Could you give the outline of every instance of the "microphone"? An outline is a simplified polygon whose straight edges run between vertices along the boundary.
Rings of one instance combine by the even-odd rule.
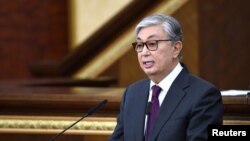
[[[150,115],[151,112],[152,102],[148,102],[147,104],[146,111],[146,115]]]
[[[107,100],[103,100],[103,101],[98,104],[98,105],[87,111],[87,113],[83,115],[80,119],[75,122],[68,127],[66,128],[58,134],[57,134],[49,139],[48,141],[53,141],[58,137],[64,133],[66,131],[72,127],[80,121],[86,117],[91,115],[105,105],[108,101]]]

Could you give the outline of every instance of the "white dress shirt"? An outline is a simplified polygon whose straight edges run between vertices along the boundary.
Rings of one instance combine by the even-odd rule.
[[[150,86],[149,94],[148,101],[149,102],[151,102],[152,94],[152,86],[155,85],[159,85],[157,86],[161,87],[162,91],[160,92],[159,97],[158,96],[160,107],[165,97],[166,96],[169,89],[173,82],[179,74],[183,68],[179,62],[174,69],[173,69],[169,75],[168,75],[158,84],[154,83],[151,79]],[[147,119],[147,114],[145,117],[145,126],[144,131],[146,131]]]

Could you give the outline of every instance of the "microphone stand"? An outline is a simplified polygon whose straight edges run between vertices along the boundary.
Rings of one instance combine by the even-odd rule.
[[[82,120],[90,115],[91,115],[105,105],[105,104],[109,101],[105,100],[103,101],[93,108],[91,109],[78,120],[66,128],[58,134],[57,134],[49,139],[48,141],[53,141],[58,137],[63,134],[63,133],[69,129]]]

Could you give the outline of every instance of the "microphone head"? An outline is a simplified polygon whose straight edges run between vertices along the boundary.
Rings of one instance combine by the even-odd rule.
[[[91,115],[105,105],[108,101],[106,100],[104,100],[95,107],[91,109],[86,113],[89,115]]]
[[[102,103],[105,104],[109,101],[105,99],[105,101],[104,99]]]
[[[149,115],[150,115],[151,111],[152,102],[148,102],[147,105],[146,110],[146,114]]]

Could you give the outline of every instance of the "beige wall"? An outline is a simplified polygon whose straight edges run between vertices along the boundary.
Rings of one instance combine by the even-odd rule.
[[[70,21],[69,22],[70,28],[69,34],[70,32],[70,45],[71,47],[75,47],[82,42],[89,36],[93,33],[106,22],[130,2],[133,0],[102,0],[104,1],[96,0],[69,0]]]

